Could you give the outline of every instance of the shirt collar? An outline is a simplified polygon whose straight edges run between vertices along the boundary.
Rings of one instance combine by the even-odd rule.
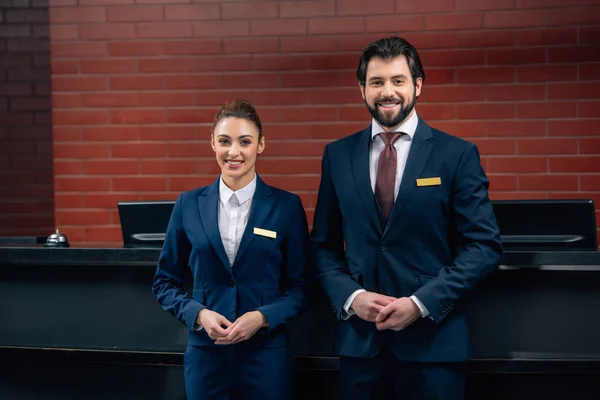
[[[404,133],[408,135],[412,140],[414,137],[417,128],[418,122],[418,116],[415,108],[413,115],[396,129],[395,131]],[[372,138],[370,139],[374,140],[376,136],[385,131],[385,129],[378,124],[373,118],[372,121],[372,128],[371,130]]]
[[[255,173],[253,180],[247,185],[243,188],[237,191],[232,191],[224,182],[221,175],[219,186],[219,196],[221,200],[224,204],[227,204],[233,194],[236,194],[236,196],[240,205],[252,198],[255,192],[257,183],[257,178]]]

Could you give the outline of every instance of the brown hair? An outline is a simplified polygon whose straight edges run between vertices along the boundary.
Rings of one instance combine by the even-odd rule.
[[[237,100],[232,100],[224,104],[216,116],[213,125],[213,133],[218,123],[225,118],[238,118],[247,120],[253,123],[259,131],[259,141],[262,137],[262,125],[258,113],[253,105],[246,100],[236,99]]]
[[[416,80],[420,77],[424,83],[425,78],[425,74],[418,52],[414,46],[403,38],[392,36],[392,37],[380,39],[369,44],[364,50],[361,56],[357,70],[357,78],[361,86],[365,86],[366,82],[367,68],[369,61],[375,57],[388,61],[398,56],[403,55],[406,57],[410,70],[412,76],[413,84],[416,84]]]

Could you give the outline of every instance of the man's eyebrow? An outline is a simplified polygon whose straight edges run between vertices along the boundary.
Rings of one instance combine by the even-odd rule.
[[[392,77],[392,79],[408,79],[408,77],[407,76],[403,74],[399,74]],[[374,76],[370,78],[369,77],[369,81],[377,80],[378,79],[384,79],[378,76]]]

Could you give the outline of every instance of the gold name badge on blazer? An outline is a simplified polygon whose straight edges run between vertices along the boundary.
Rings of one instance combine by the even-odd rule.
[[[421,178],[416,180],[416,183],[417,187],[430,186],[434,186],[441,185],[441,178],[439,177],[434,177],[430,178]]]
[[[268,237],[274,239],[276,238],[277,232],[264,229],[258,228],[255,227],[253,232],[256,236],[257,235]]]

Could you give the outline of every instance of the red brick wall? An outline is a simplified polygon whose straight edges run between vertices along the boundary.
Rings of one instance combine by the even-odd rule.
[[[0,236],[28,236],[47,235],[52,232],[54,215],[52,160],[52,141],[50,87],[50,60],[48,30],[48,2],[41,0],[0,0]]]
[[[51,0],[51,38],[54,132],[56,224],[76,241],[121,241],[116,202],[122,200],[175,198],[177,193],[214,181],[218,170],[208,143],[212,119],[221,104],[232,98],[247,98],[256,104],[265,123],[267,149],[257,169],[269,182],[300,194],[312,220],[320,171],[320,158],[324,144],[365,127],[369,120],[356,85],[355,72],[360,51],[368,42],[385,35],[399,34],[411,40],[420,50],[428,77],[417,110],[431,125],[476,142],[483,155],[483,164],[491,179],[492,198],[593,198],[600,208],[600,0],[377,0],[255,1],[127,0]]]

